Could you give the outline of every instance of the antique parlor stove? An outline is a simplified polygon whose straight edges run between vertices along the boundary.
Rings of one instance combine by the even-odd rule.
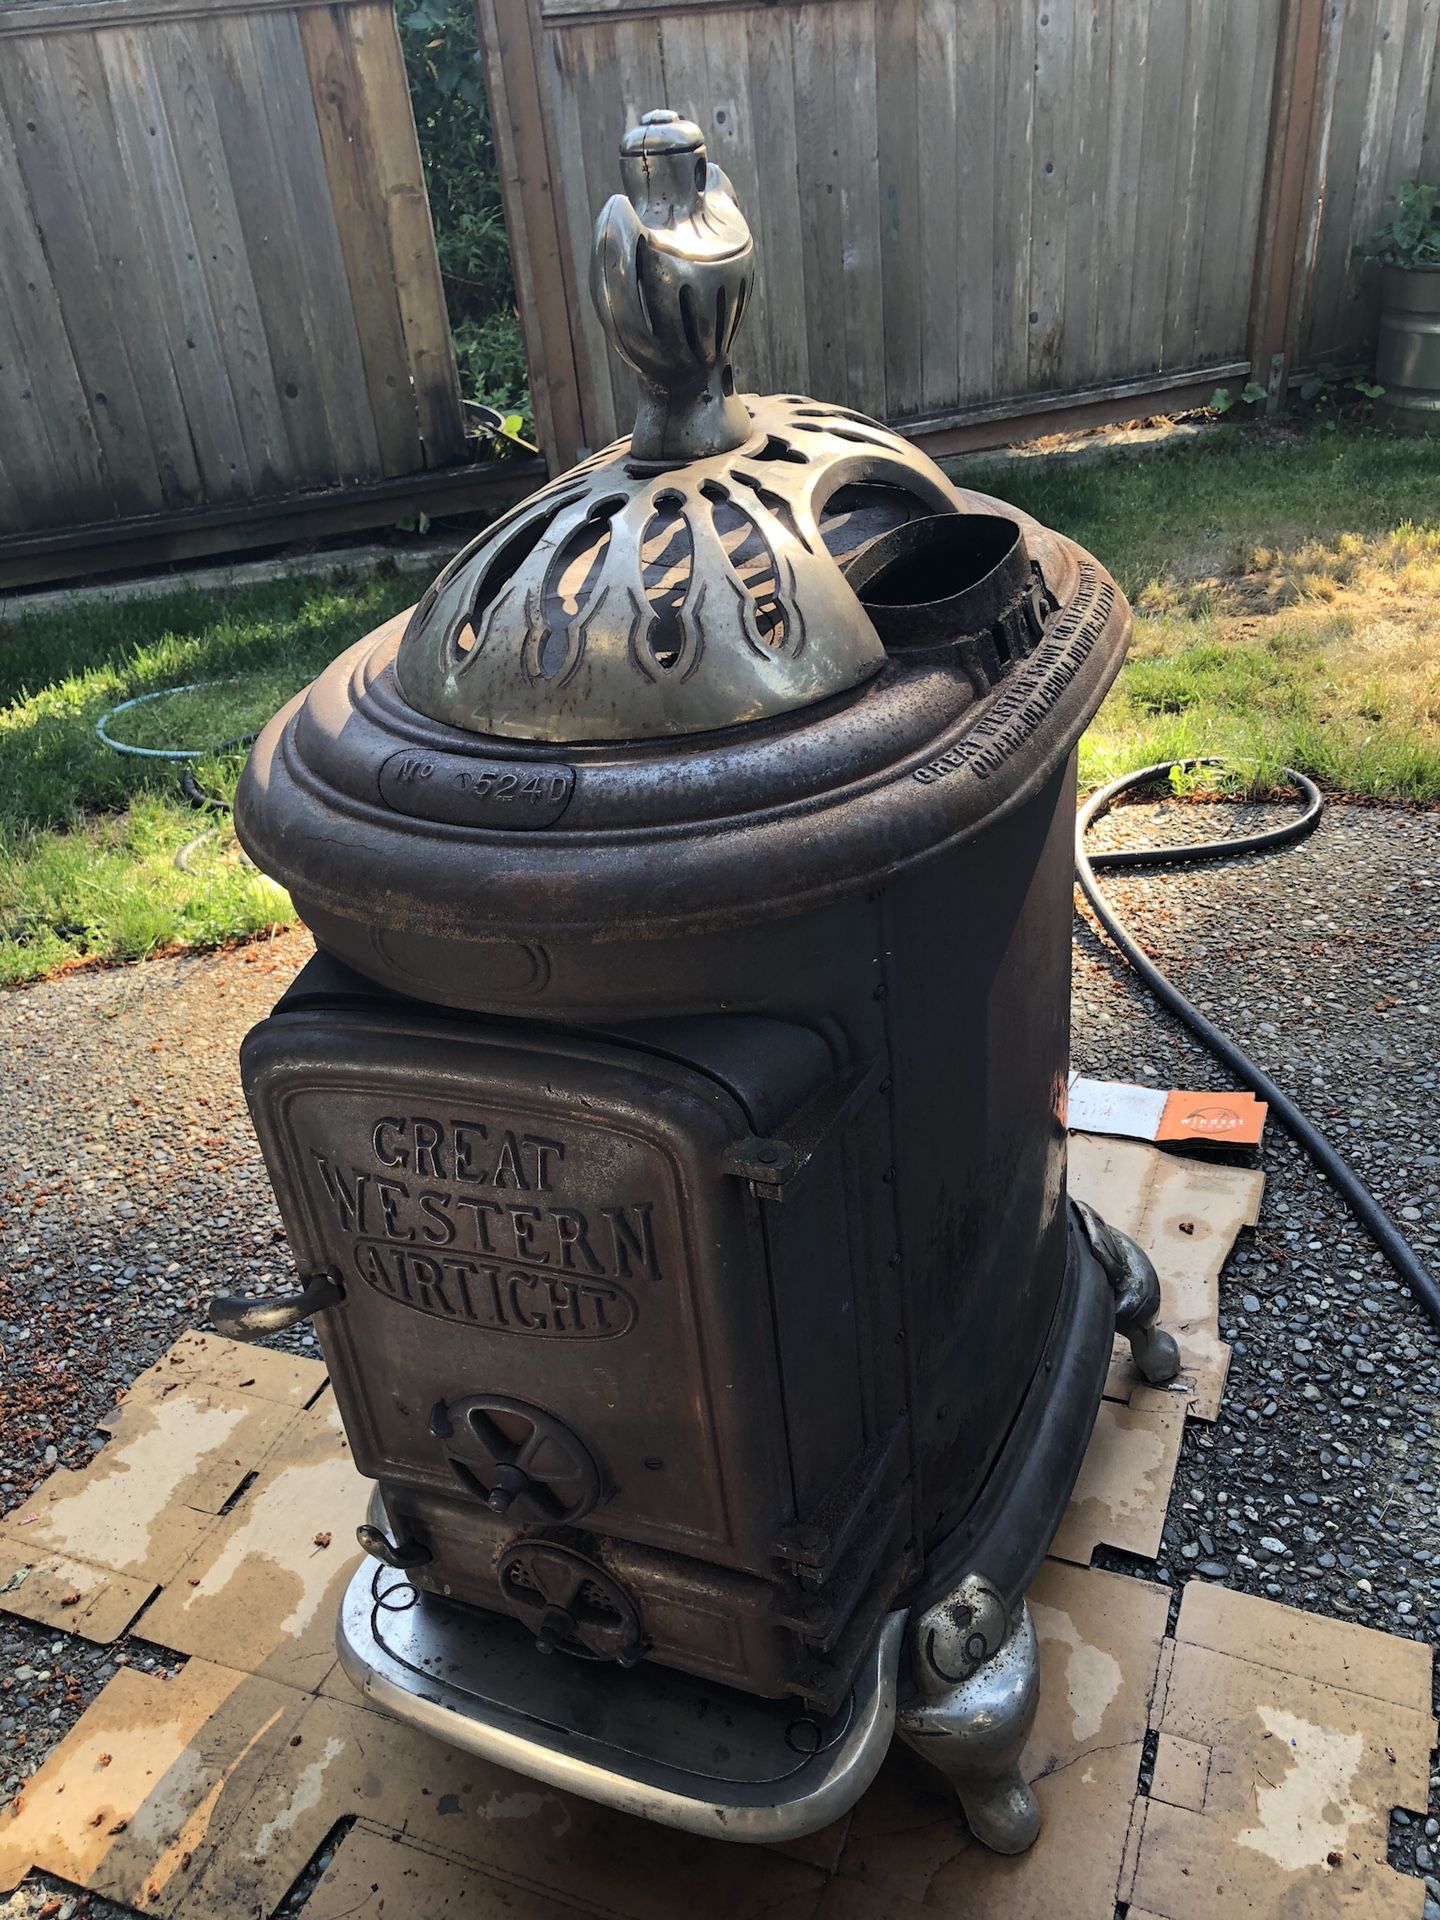
[[[1176,1371],[1153,1271],[1134,1247],[1067,1202],[1065,1133],[1075,741],[1119,666],[1130,626],[1125,600],[1090,556],[1023,516],[953,487],[929,460],[868,418],[804,398],[738,396],[729,357],[756,271],[747,223],[692,123],[651,112],[621,144],[623,185],[597,226],[591,289],[609,340],[640,377],[635,433],[549,484],[456,557],[412,612],[359,642],[270,723],[236,799],[242,842],[291,891],[320,951],[242,1049],[244,1085],[305,1285],[288,1301],[216,1301],[215,1324],[252,1339],[313,1313],[357,1466],[378,1485],[338,1632],[342,1662],[361,1688],[450,1743],[651,1818],[743,1840],[816,1829],[859,1797],[897,1728],[953,1779],[975,1834],[1007,1852],[1030,1844],[1039,1813],[1016,1768],[1039,1685],[1024,1591],[1051,1539],[1090,1434],[1118,1320],[1149,1380]]]

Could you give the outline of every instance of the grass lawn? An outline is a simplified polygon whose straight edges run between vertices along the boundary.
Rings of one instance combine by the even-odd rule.
[[[1215,751],[1254,759],[1257,789],[1283,764],[1307,770],[1332,792],[1432,803],[1440,800],[1440,445],[1351,430],[1265,433],[1238,428],[1138,460],[1120,454],[1081,464],[1016,463],[965,472],[966,483],[1000,493],[1091,547],[1118,577],[1137,610],[1136,641],[1121,679],[1082,746],[1082,777],[1089,785],[1143,763]],[[224,817],[196,811],[180,794],[178,763],[121,757],[95,737],[96,720],[121,700],[194,681],[232,683],[132,709],[112,723],[115,736],[136,745],[210,745],[249,731],[347,644],[415,597],[414,580],[370,579],[284,584],[43,616],[0,630],[0,983],[27,980],[82,957],[126,959],[175,943],[214,944],[290,918],[289,900],[242,861]],[[234,752],[195,763],[199,786],[228,798],[244,755]]]
[[[116,715],[109,731],[125,743],[161,747],[209,746],[251,731],[345,646],[416,597],[416,580],[371,576],[364,580],[280,583],[216,594],[193,592],[111,608],[93,607],[34,618],[0,629],[0,984],[32,979],[78,957],[129,959],[172,944],[212,945],[293,918],[288,897],[241,859],[226,815],[195,809],[179,790],[183,763],[121,756],[96,737],[96,723],[110,707],[139,695],[196,682],[228,682]],[[200,789],[229,799],[245,755],[237,751],[196,760],[192,769]]]
[[[1236,427],[1141,458],[1117,454],[1089,463],[1012,463],[964,475],[965,483],[998,492],[1089,547],[1113,571],[1137,612],[1134,641],[1123,675],[1081,745],[1081,782],[1091,787],[1137,766],[1210,752],[1254,761],[1249,787],[1261,793],[1280,766],[1297,766],[1333,793],[1431,803],[1440,800],[1440,440],[1404,440],[1360,430],[1259,431]]]

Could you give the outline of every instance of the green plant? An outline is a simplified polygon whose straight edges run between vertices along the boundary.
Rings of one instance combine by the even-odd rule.
[[[463,395],[507,414],[519,414],[528,433],[531,413],[528,379],[487,105],[482,80],[473,14],[463,0],[401,0],[397,12]]]
[[[1332,363],[1322,362],[1305,377],[1300,386],[1299,395],[1302,404],[1312,408],[1327,431],[1335,431],[1337,419],[1342,412],[1362,418],[1369,414],[1371,402],[1385,394],[1385,387],[1358,375],[1347,379]]]
[[[1440,266],[1440,188],[1410,179],[1398,189],[1396,213],[1392,219],[1373,233],[1355,251],[1362,258],[1405,268]]]
[[[1238,402],[1253,407],[1266,399],[1268,390],[1261,382],[1249,381],[1237,397],[1227,387],[1217,386],[1209,403],[1209,410],[1222,415],[1229,412]]]

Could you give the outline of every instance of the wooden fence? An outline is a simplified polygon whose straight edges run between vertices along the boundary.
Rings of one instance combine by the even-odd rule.
[[[1440,167],[1435,0],[476,0],[541,439],[553,470],[629,426],[634,389],[605,347],[586,294],[591,223],[615,184],[620,133],[644,109],[663,102],[697,117],[755,224],[762,275],[736,360],[742,382],[841,401],[895,420],[939,452],[1206,398],[1217,384],[1257,378],[1278,396],[1296,368],[1365,359],[1374,325],[1374,279],[1351,256],[1407,176]],[[139,538],[152,559],[480,502],[524,487],[533,472],[471,465],[393,7],[388,0],[13,0],[0,11],[0,585],[118,564]]]
[[[737,379],[755,387],[810,392],[889,418],[938,449],[997,442],[1030,431],[1206,399],[1217,384],[1254,377],[1277,393],[1297,366],[1365,357],[1373,328],[1373,283],[1350,257],[1405,177],[1422,169],[1440,128],[1434,57],[1440,0],[665,0],[476,0],[542,439],[559,463],[629,427],[634,388],[608,353],[584,291],[593,217],[618,182],[615,148],[628,121],[661,103],[700,121],[712,156],[729,171],[755,230],[760,270],[752,312],[736,346]]]
[[[131,535],[191,534],[192,544],[216,548],[236,522],[283,539],[318,502],[362,520],[399,516],[421,485],[471,480],[460,395],[394,12],[386,0],[35,0],[0,7],[0,582],[102,564]]]

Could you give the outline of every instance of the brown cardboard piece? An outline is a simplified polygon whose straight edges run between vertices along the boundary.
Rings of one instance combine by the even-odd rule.
[[[786,1849],[752,1849],[648,1826],[446,1748],[358,1700],[333,1663],[332,1625],[368,1489],[349,1462],[332,1397],[290,1366],[265,1380],[273,1418],[256,1416],[249,1349],[218,1358],[206,1344],[146,1375],[117,1423],[116,1451],[171,1427],[178,1393],[242,1414],[259,1475],[223,1516],[185,1506],[175,1488],[214,1501],[225,1442],[173,1479],[166,1513],[188,1515],[203,1531],[141,1624],[147,1637],[195,1656],[172,1679],[126,1671],[114,1678],[0,1821],[0,1885],[13,1885],[32,1863],[151,1914],[244,1920],[270,1914],[340,1818],[357,1821],[305,1909],[305,1920],[430,1915],[686,1920],[1046,1920],[1057,1911],[1109,1920],[1117,1894],[1156,1920],[1229,1920],[1230,1914],[1418,1920],[1424,1889],[1383,1865],[1389,1806],[1423,1806],[1431,1738],[1427,1649],[1196,1582],[1186,1589],[1175,1640],[1164,1640],[1167,1589],[1053,1558],[1030,1592],[1041,1656],[1041,1709],[1022,1763],[1044,1807],[1045,1829],[1029,1856],[1005,1861],[971,1844],[943,1778],[898,1742],[851,1818]],[[1107,1406],[1057,1545],[1086,1560],[1098,1540],[1153,1554],[1183,1422],[1183,1402],[1144,1389]],[[63,1627],[91,1621],[92,1637],[154,1582],[48,1551],[0,1605],[7,1608],[33,1579]],[[125,1543],[140,1525],[168,1563],[175,1538],[125,1497],[126,1472],[108,1471],[124,1523],[101,1516],[84,1539]],[[1147,1720],[1159,1737],[1150,1797],[1135,1799]],[[19,1546],[25,1534],[0,1528],[0,1588]]]
[[[344,1589],[360,1558],[354,1531],[364,1519],[371,1485],[355,1471],[333,1402],[296,1415],[243,1498],[195,1547],[142,1619],[139,1630],[148,1639],[182,1653],[241,1668],[308,1690],[317,1686],[334,1664],[335,1619]]]
[[[1128,1405],[1102,1400],[1091,1442],[1051,1549],[1053,1557],[1087,1566],[1097,1545],[1104,1544],[1152,1559],[1158,1552],[1184,1431],[1184,1404],[1152,1389],[1136,1389]]]
[[[1354,1623],[1326,1618],[1198,1581],[1185,1587],[1177,1628],[1177,1640],[1352,1691],[1410,1710],[1422,1710],[1429,1699],[1433,1658],[1427,1643],[1397,1637]]]
[[[1435,1723],[1429,1713],[1429,1655],[1423,1647],[1196,1583],[1188,1588],[1152,1712],[1162,1749],[1150,1798],[1137,1805],[1137,1829],[1121,1897],[1165,1920],[1228,1920],[1238,1912],[1263,1920],[1359,1920],[1420,1920],[1424,1885],[1385,1864],[1390,1809],[1425,1806]]]
[[[510,1885],[407,1844],[395,1834],[361,1822],[348,1833],[303,1909],[306,1920],[429,1920],[564,1920],[568,1915],[604,1916],[605,1909],[563,1902],[550,1890],[538,1893]]]
[[[169,1579],[213,1523],[213,1516],[176,1498],[176,1486],[186,1472],[186,1463],[177,1456],[155,1462],[153,1475],[116,1471],[107,1446],[84,1472],[61,1467],[0,1524],[0,1537],[32,1553],[53,1552],[156,1584]]]
[[[209,1858],[195,1898],[208,1920],[269,1913],[337,1820],[353,1814],[372,1830],[392,1832],[426,1854],[531,1893],[629,1920],[672,1920],[681,1913],[748,1920],[780,1913],[808,1914],[825,1882],[821,1870],[772,1852],[654,1827],[514,1774],[366,1709],[313,1698]]]
[[[228,1337],[193,1330],[181,1336],[161,1360],[141,1374],[130,1391],[161,1392],[178,1377],[200,1385],[243,1392],[254,1398],[275,1401],[297,1410],[311,1404],[327,1382],[323,1361],[244,1343]]]
[[[304,1703],[292,1690],[195,1660],[171,1678],[125,1670],[115,1676],[0,1819],[0,1887],[14,1887],[32,1865],[142,1911],[169,1915],[184,1910],[189,1890],[236,1807],[248,1800],[262,1767],[281,1751]]]
[[[83,1470],[58,1469],[19,1507],[0,1520],[0,1607],[24,1617],[69,1628],[90,1640],[108,1641],[123,1631],[159,1585],[172,1578],[210,1532],[216,1515],[300,1417],[294,1406],[205,1380],[183,1366],[167,1379],[165,1361],[150,1370],[104,1421],[113,1437]]]
[[[1149,1798],[1198,1812],[1203,1809],[1211,1756],[1208,1746],[1168,1733],[1159,1733]]]
[[[126,1576],[50,1550],[38,1550],[0,1532],[0,1608],[42,1625],[60,1628],[93,1642],[105,1644],[122,1634],[155,1591],[152,1581]]]
[[[1137,1241],[1154,1262],[1163,1287],[1162,1323],[1175,1335],[1182,1354],[1182,1385],[1194,1416],[1213,1421],[1218,1415],[1230,1351],[1218,1334],[1218,1278],[1238,1231],[1256,1222],[1265,1179],[1261,1170],[1225,1167],[1165,1152],[1139,1142],[1075,1133],[1069,1143],[1070,1193],[1093,1206],[1108,1222]],[[1107,1397],[1128,1401],[1141,1382],[1123,1341],[1117,1341],[1106,1389]]]
[[[1005,1861],[968,1843],[949,1788],[932,1768],[898,1744],[855,1813],[836,1875],[780,1854],[648,1827],[445,1747],[379,1713],[194,1659],[171,1680],[126,1671],[111,1683],[26,1789],[19,1812],[0,1821],[0,1884],[12,1885],[32,1862],[149,1913],[240,1920],[270,1913],[340,1818],[359,1820],[306,1909],[306,1920],[337,1920],[353,1911],[411,1916],[601,1914],[628,1920],[759,1920],[921,1920],[1044,1920],[1057,1911],[1108,1920],[1118,1890],[1159,1920],[1229,1920],[1230,1914],[1417,1917],[1423,1888],[1383,1867],[1387,1807],[1423,1803],[1431,1738],[1422,1648],[1198,1585],[1187,1590],[1178,1641],[1162,1641],[1169,1600],[1163,1587],[1050,1561],[1030,1593],[1041,1656],[1041,1708],[1022,1763],[1042,1802],[1047,1824],[1029,1856]],[[1147,1718],[1161,1734],[1151,1799],[1134,1801]],[[1344,1867],[1289,1865],[1297,1845],[1313,1853],[1323,1839],[1343,1855]],[[1252,1647],[1273,1664],[1234,1658],[1228,1644]]]

